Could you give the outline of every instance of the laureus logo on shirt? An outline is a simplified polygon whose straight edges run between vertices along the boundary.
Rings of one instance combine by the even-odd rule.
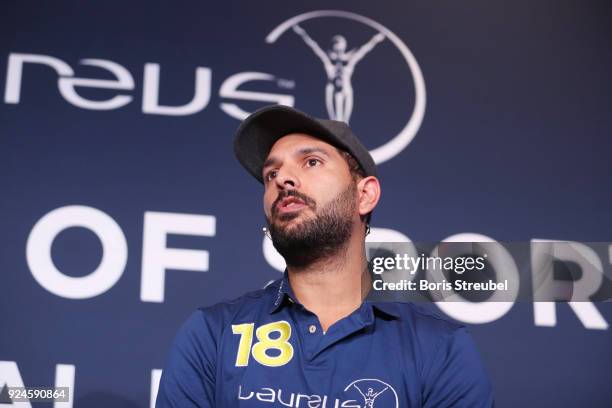
[[[346,11],[334,10],[320,10],[304,13],[287,19],[272,30],[265,39],[267,44],[275,44],[281,36],[293,37],[287,39],[293,50],[310,53],[322,66],[326,79],[324,91],[324,103],[330,119],[349,122],[355,105],[354,90],[353,75],[360,67],[364,58],[380,61],[379,57],[370,55],[377,53],[384,43],[391,43],[400,55],[407,68],[402,75],[410,75],[413,82],[411,86],[399,80],[404,78],[393,77],[393,73],[399,70],[390,70],[377,78],[371,78],[370,84],[375,84],[378,88],[383,80],[390,80],[391,88],[386,88],[395,94],[395,102],[403,106],[408,93],[414,92],[411,110],[405,112],[406,121],[400,131],[395,136],[389,135],[390,139],[370,152],[375,162],[379,164],[397,155],[410,143],[419,129],[424,116],[426,100],[425,84],[422,72],[416,59],[404,42],[393,32],[381,24],[367,17]],[[360,41],[350,41],[352,37],[346,34],[346,22],[357,23],[366,26],[368,38]],[[384,106],[391,101],[380,101]],[[333,33],[321,35],[322,32]]]
[[[249,390],[239,385],[238,392],[238,399],[259,401],[264,403],[296,408],[302,407],[315,408],[399,408],[399,401],[397,393],[393,387],[387,383],[377,379],[359,379],[348,384],[343,391],[347,398],[334,398],[324,394],[315,394],[286,391],[280,388],[263,387],[253,390]]]
[[[378,379],[362,379],[351,382],[344,390],[346,392],[357,392],[362,398],[364,408],[384,407],[399,408],[399,400],[396,392],[392,386]]]

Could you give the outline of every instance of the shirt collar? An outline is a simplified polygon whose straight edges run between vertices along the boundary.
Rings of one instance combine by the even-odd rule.
[[[392,318],[399,319],[401,315],[399,305],[397,302],[384,300],[380,300],[380,296],[374,291],[373,286],[364,300],[364,303],[368,303],[372,305],[373,309],[382,313]],[[374,282],[375,278],[372,273],[371,266],[369,269],[371,278],[371,282]]]
[[[285,270],[283,274],[283,278],[277,281],[277,284],[271,286],[275,287],[273,301],[271,305],[269,313],[271,314],[277,312],[286,302],[295,303],[299,303],[293,292],[290,284],[287,270]],[[368,309],[372,309],[376,311],[381,312],[389,317],[396,318],[400,318],[400,312],[398,306],[395,302],[377,301],[373,300],[370,292],[364,301]]]
[[[287,269],[283,272],[283,278],[277,281],[279,286],[274,285],[276,289],[274,293],[273,300],[270,310],[271,314],[279,310],[286,301],[297,303],[297,302],[290,285],[288,276]]]
[[[371,302],[367,300],[365,302],[371,304],[374,309],[392,318],[396,319],[400,319],[400,312],[397,303],[393,302],[385,302],[383,301]]]

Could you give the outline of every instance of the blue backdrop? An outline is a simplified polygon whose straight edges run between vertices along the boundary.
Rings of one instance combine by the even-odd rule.
[[[348,49],[358,49],[379,33],[385,37],[359,59],[351,60],[342,73],[353,108],[343,113],[378,161],[383,195],[372,224],[387,239],[393,231],[415,241],[438,241],[460,233],[477,233],[502,241],[556,240],[610,241],[612,224],[611,130],[612,11],[606,2],[528,1],[416,2],[245,2],[113,2],[7,2],[0,17],[0,270],[0,385],[69,385],[75,388],[75,401],[58,407],[148,407],[176,329],[194,308],[240,295],[280,276],[278,258],[264,247],[261,186],[245,173],[232,154],[233,135],[243,115],[269,103],[284,102],[323,118],[335,112],[326,100],[327,75],[323,57],[312,50],[314,41],[328,58],[332,43],[346,40]],[[563,303],[556,306],[554,323],[537,323],[534,303],[518,303],[493,321],[470,326],[493,382],[498,406],[612,406],[608,375],[612,364],[609,303],[597,303],[588,320]],[[292,28],[297,24],[310,36],[311,45]],[[612,253],[601,262],[609,270]]]

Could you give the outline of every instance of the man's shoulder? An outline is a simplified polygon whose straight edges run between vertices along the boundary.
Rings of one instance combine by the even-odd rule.
[[[419,304],[411,302],[389,302],[386,308],[399,317],[398,321],[405,329],[410,331],[411,335],[428,340],[448,338],[461,329],[465,329],[465,325],[454,320],[443,314],[431,304]]]
[[[479,386],[487,387],[487,380],[476,345],[466,325],[452,319],[438,310],[434,304],[428,303],[421,304],[409,302],[391,302],[392,306],[388,306],[389,310],[393,310],[399,319],[395,319],[401,330],[401,334],[407,341],[403,343],[410,352],[415,356],[422,377],[433,384],[439,376],[444,375],[454,377],[454,372],[462,371],[463,375],[473,377],[474,381],[483,381]],[[451,362],[455,368],[449,369]]]
[[[438,327],[442,330],[448,330],[453,331],[465,326],[461,323],[456,321],[445,315],[438,309],[434,308],[434,306],[430,304],[419,304],[411,302],[400,302],[400,307],[405,313],[410,315],[412,319],[431,325]]]
[[[196,312],[202,315],[206,320],[222,324],[226,324],[251,318],[255,315],[264,312],[268,312],[274,299],[277,294],[279,285],[282,278],[269,283],[264,288],[250,291],[234,298],[218,302],[212,305],[199,307]]]
[[[437,309],[435,305],[430,303],[418,304],[405,302],[397,304],[401,314],[399,321],[403,318],[407,321],[402,327],[407,327],[414,340],[412,349],[418,357],[418,368],[423,385],[423,397],[426,402],[425,406],[477,406],[488,407],[493,406],[493,396],[490,382],[473,338],[465,325],[450,318]]]

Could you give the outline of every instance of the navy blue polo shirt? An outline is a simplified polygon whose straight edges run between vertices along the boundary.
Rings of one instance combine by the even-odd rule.
[[[294,296],[286,275],[264,289],[247,294],[235,300],[196,310],[179,330],[162,374],[155,407],[296,407],[307,408],[374,407],[378,408],[435,407],[493,407],[492,390],[475,345],[464,327],[412,303],[364,301],[353,313],[335,323],[324,334],[316,316],[301,305]]]

